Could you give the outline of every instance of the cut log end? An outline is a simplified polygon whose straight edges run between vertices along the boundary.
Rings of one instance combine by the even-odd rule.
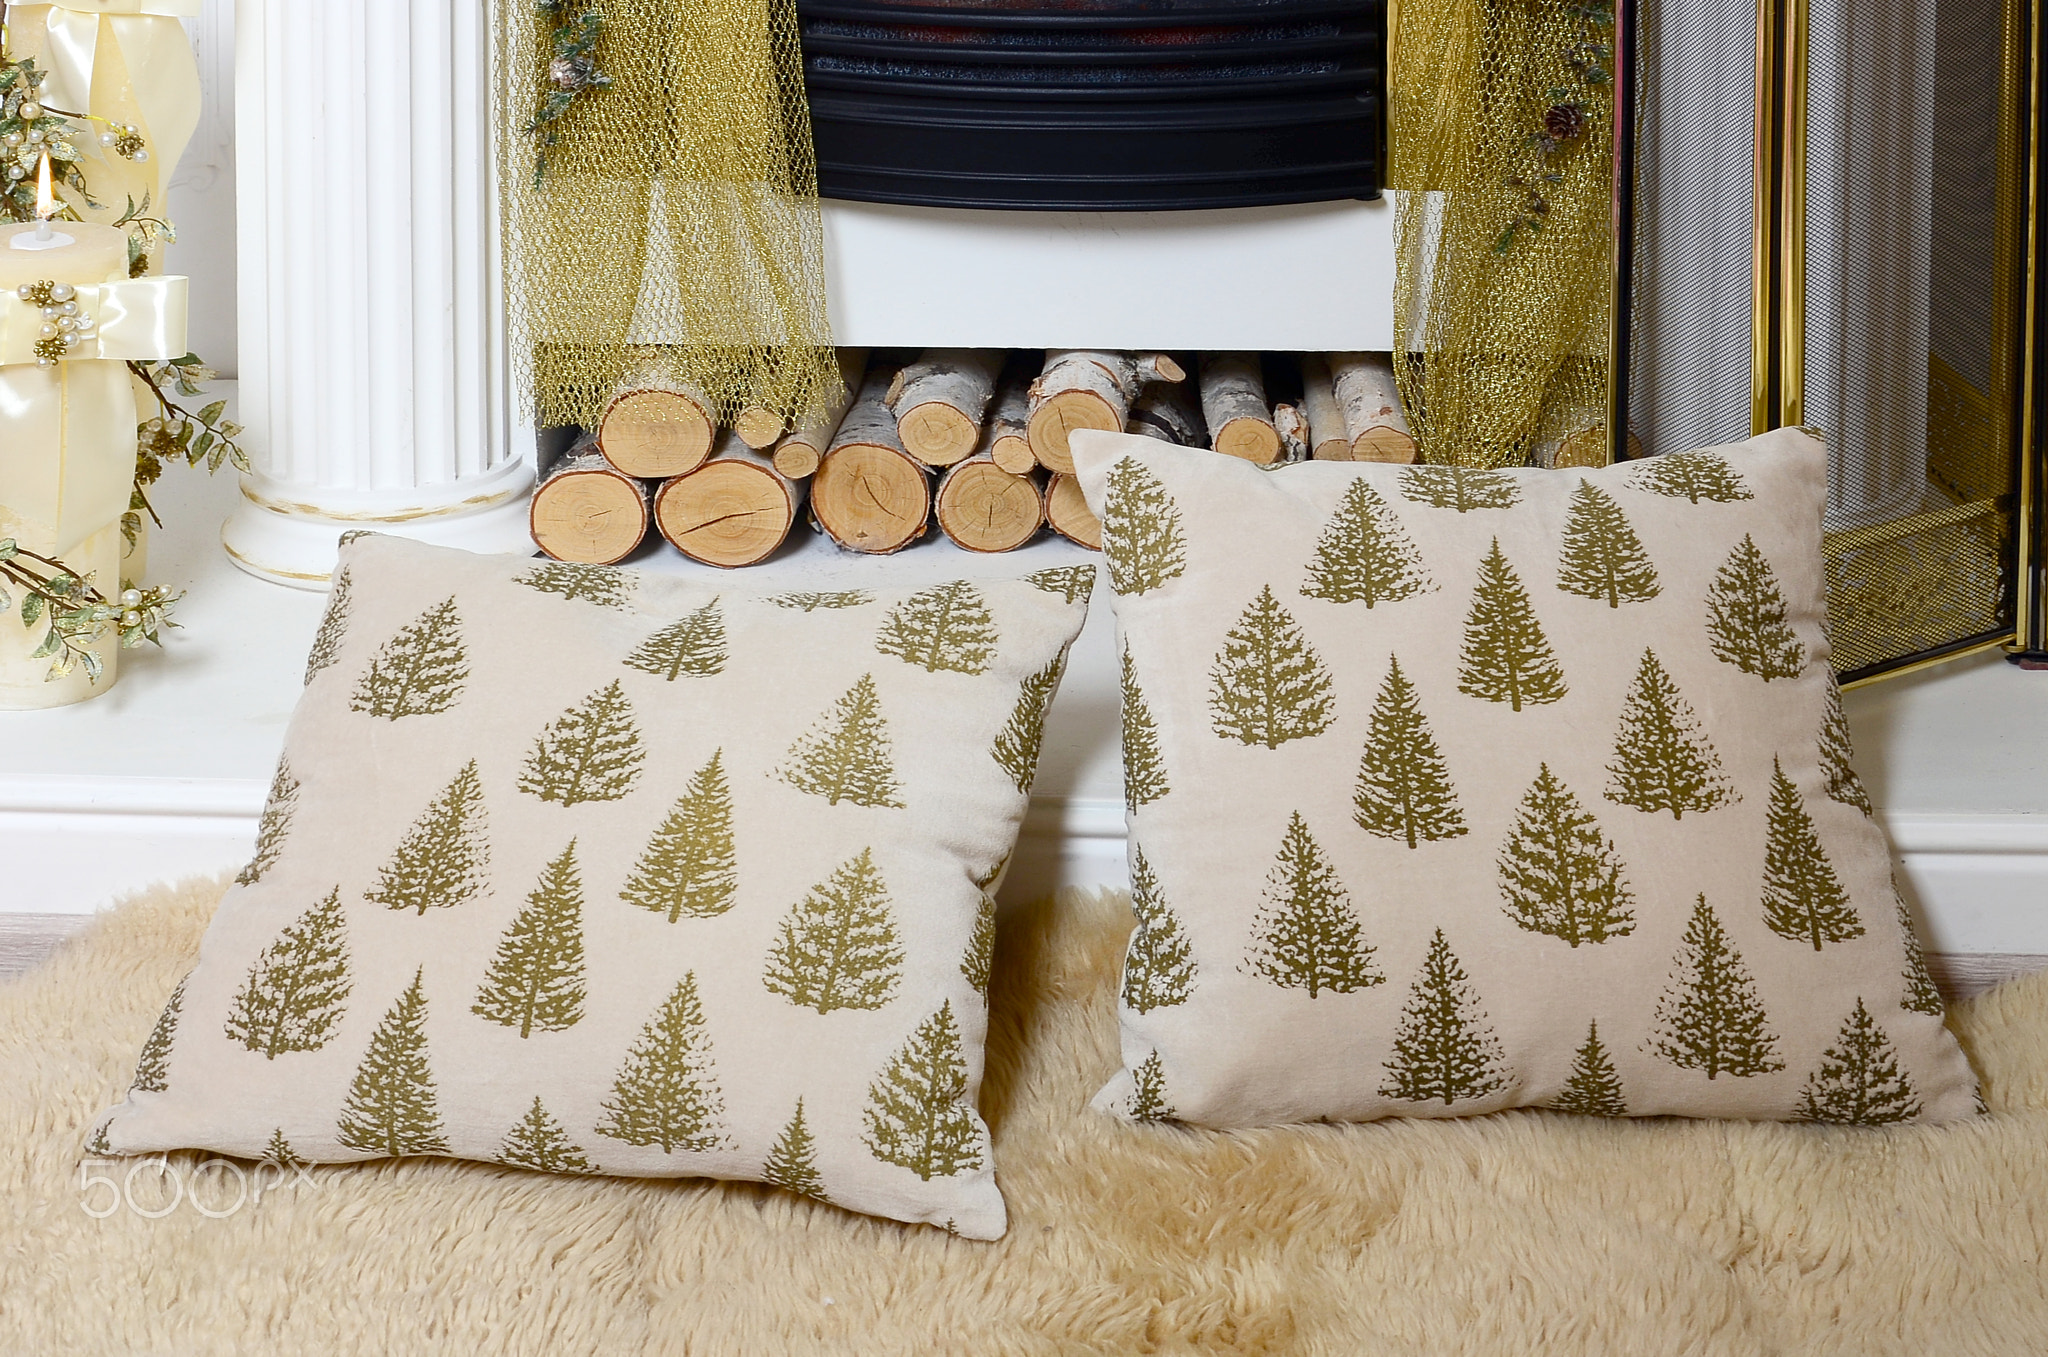
[[[703,405],[690,395],[670,390],[646,389],[626,392],[615,399],[599,423],[598,446],[608,462],[630,476],[653,479],[683,475],[697,468],[709,456],[716,432],[715,423]]]
[[[1140,374],[1148,380],[1172,384],[1184,381],[1188,374],[1171,355],[1163,353],[1147,354],[1141,363]]]
[[[1101,550],[1101,524],[1088,508],[1077,480],[1070,474],[1055,474],[1050,478],[1045,495],[1046,518],[1048,525],[1065,538],[1092,550]]]
[[[822,527],[840,544],[855,551],[884,554],[899,550],[924,532],[930,516],[931,490],[927,474],[905,455],[887,447],[855,443],[834,448],[821,462],[811,482],[812,509]]]
[[[726,568],[753,565],[771,555],[787,536],[794,519],[796,503],[786,487],[773,473],[752,463],[720,457],[688,475],[667,481],[655,497],[655,520],[664,538],[687,556],[704,563]]]
[[[802,479],[813,475],[818,468],[822,457],[821,451],[810,443],[786,440],[774,450],[772,460],[776,470],[793,479]]]
[[[1213,440],[1215,451],[1263,465],[1271,464],[1279,459],[1282,448],[1282,440],[1274,425],[1264,419],[1250,418],[1236,418],[1225,423],[1215,431]]]
[[[1402,430],[1383,425],[1366,429],[1353,441],[1351,460],[1357,461],[1396,464],[1415,464],[1419,459],[1418,445],[1412,435]]]
[[[920,404],[902,412],[898,422],[898,434],[907,451],[929,465],[943,467],[959,462],[973,452],[980,433],[979,425],[965,413],[946,403],[934,401]]]
[[[1022,546],[1035,535],[1045,516],[1040,490],[1028,477],[1007,472],[991,461],[978,459],[959,465],[944,478],[935,497],[935,515],[942,531],[960,547],[979,552],[1004,552]]]
[[[549,478],[534,494],[530,506],[531,533],[536,546],[554,560],[609,566],[629,556],[647,534],[648,510],[644,489],[628,478],[607,470],[568,471]]]
[[[1025,475],[1037,468],[1039,464],[1027,437],[1005,436],[994,441],[990,453],[992,461],[1004,471],[1017,475]]]
[[[786,423],[779,413],[761,406],[748,406],[741,410],[733,422],[733,429],[746,446],[757,451],[768,448],[785,433]]]
[[[1073,463],[1069,440],[1072,432],[1081,429],[1096,429],[1108,432],[1120,432],[1123,426],[1123,413],[1094,392],[1071,390],[1047,396],[1031,414],[1028,427],[1029,446],[1040,464],[1059,474],[1072,475]]]

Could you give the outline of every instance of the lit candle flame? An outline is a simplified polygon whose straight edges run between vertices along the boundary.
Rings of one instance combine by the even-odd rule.
[[[39,157],[36,215],[39,219],[46,221],[55,216],[59,207],[52,186],[51,154],[46,146]]]

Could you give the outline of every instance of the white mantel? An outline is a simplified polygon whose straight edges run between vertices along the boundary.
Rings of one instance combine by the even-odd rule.
[[[369,0],[339,7],[294,0],[214,0],[195,31],[216,84],[233,68],[234,175],[218,174],[183,209],[208,220],[220,217],[219,193],[237,195],[238,373],[254,470],[222,539],[245,570],[280,583],[323,588],[339,533],[364,525],[476,549],[515,549],[525,542],[523,497],[531,479],[532,443],[513,384],[505,339],[486,58],[486,0]],[[1347,202],[1189,213],[1017,213],[826,204],[828,302],[836,339],[849,345],[1106,346],[1173,348],[1386,348],[1391,340],[1391,204]],[[220,44],[228,14],[237,33],[231,64]],[[219,271],[218,248],[192,263]]]

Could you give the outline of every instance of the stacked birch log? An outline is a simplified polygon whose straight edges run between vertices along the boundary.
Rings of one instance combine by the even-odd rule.
[[[1077,429],[1119,430],[1273,465],[1305,459],[1414,462],[1417,455],[1387,354],[1349,353],[1278,355],[1220,351],[1189,358],[1154,352],[934,348],[915,352],[840,349],[841,392],[834,404],[797,429],[766,408],[743,408],[723,427],[715,405],[700,391],[669,381],[632,381],[618,392],[600,423],[557,461],[532,498],[533,537],[555,559],[607,565],[625,559],[652,531],[694,560],[727,568],[758,563],[774,553],[803,518],[847,550],[875,554],[894,553],[936,529],[965,550],[1013,551],[1046,530],[1098,550],[1101,532],[1074,479],[1069,437]]]

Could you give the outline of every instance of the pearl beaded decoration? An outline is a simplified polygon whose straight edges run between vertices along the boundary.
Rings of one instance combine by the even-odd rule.
[[[93,317],[84,312],[77,299],[77,288],[51,279],[17,285],[16,295],[19,300],[38,308],[42,320],[37,341],[32,348],[39,366],[47,367],[68,356],[78,345],[93,338],[96,324]]]

